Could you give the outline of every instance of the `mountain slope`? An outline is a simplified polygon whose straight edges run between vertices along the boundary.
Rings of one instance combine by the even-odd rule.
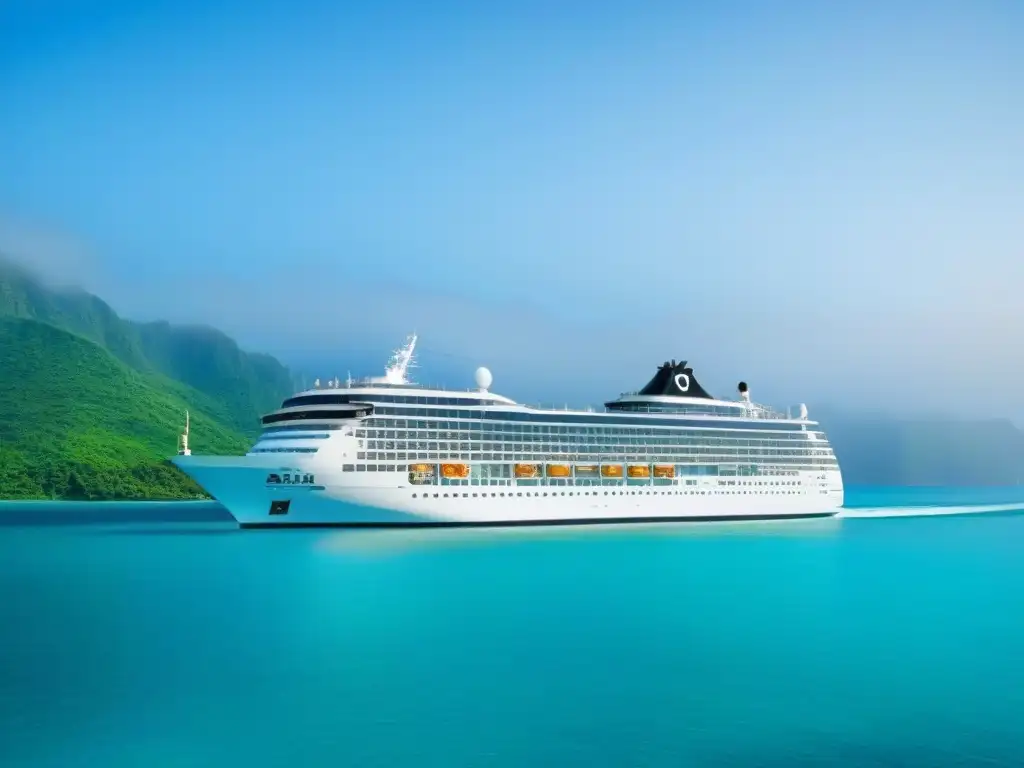
[[[165,459],[175,452],[186,408],[191,409],[193,441],[205,452],[243,453],[248,440],[210,415],[224,409],[214,399],[156,374],[136,372],[94,342],[39,321],[0,317],[0,469],[0,498],[141,499],[176,498],[201,495],[201,490]]]
[[[227,412],[228,423],[246,434],[252,435],[259,430],[259,417],[269,411],[278,408],[283,400],[294,392],[291,373],[272,356],[242,351],[234,340],[217,330],[199,326],[173,326],[165,322],[132,324],[146,359],[156,370],[201,392],[223,404]]]
[[[98,344],[127,366],[141,373],[159,374],[182,383],[220,403],[226,424],[248,435],[258,432],[260,414],[277,407],[294,390],[292,374],[273,357],[242,351],[231,338],[213,328],[173,326],[164,322],[138,323],[122,319],[102,300],[84,291],[75,289],[57,290],[47,286],[29,271],[0,257],[0,316],[37,320],[74,333]]]

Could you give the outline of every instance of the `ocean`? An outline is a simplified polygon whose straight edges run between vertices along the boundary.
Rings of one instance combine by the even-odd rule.
[[[216,504],[0,504],[0,765],[6,766],[554,766],[1024,766],[1024,489],[851,489],[845,518],[827,521],[586,528],[396,531],[237,531]]]

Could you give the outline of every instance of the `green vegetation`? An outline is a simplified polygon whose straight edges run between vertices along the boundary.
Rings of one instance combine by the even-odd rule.
[[[282,399],[294,391],[292,374],[271,356],[245,352],[229,337],[215,329],[199,326],[179,327],[164,322],[138,323],[120,318],[110,306],[95,296],[79,289],[58,290],[50,287],[26,270],[3,260],[0,254],[0,316],[37,320],[93,341],[131,369],[144,373],[157,374],[181,383],[219,403],[225,423],[240,431],[251,433],[260,415],[279,406]]]
[[[186,409],[191,413],[193,445],[205,453],[243,453],[259,428],[259,414],[276,407],[293,390],[290,372],[270,356],[245,353],[226,335],[205,327],[180,328],[164,323],[135,323],[119,318],[110,307],[96,297],[79,290],[59,291],[49,288],[26,271],[0,260],[0,498],[117,499],[205,498],[202,490],[167,460],[176,452]]]
[[[194,408],[204,397],[174,382],[133,371],[95,343],[37,321],[0,317],[0,465],[0,487],[4,498],[141,499],[200,498],[203,492],[165,458],[175,454],[186,408],[192,409],[194,434],[201,438],[204,451],[238,453],[246,450],[246,438]],[[208,404],[207,412],[215,410],[215,404]]]

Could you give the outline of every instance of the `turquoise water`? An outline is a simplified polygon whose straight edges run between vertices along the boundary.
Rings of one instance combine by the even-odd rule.
[[[1024,503],[1022,491],[865,491],[851,493],[852,519],[798,523],[492,531],[235,531],[211,505],[93,507],[0,505],[0,765],[125,766],[303,765],[415,766],[1020,766],[1024,758],[1024,513],[932,514]]]

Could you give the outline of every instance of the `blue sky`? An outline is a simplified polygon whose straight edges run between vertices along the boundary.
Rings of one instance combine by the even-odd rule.
[[[74,2],[7,0],[0,7],[0,247],[64,279],[82,281],[128,317],[208,322],[304,368],[386,352],[414,328],[430,353],[467,373],[480,362],[495,370],[495,388],[516,396],[592,400],[644,383],[654,364],[671,357],[690,359],[709,388],[726,395],[742,377],[765,399],[950,410],[965,395],[970,413],[1017,415],[1006,382],[1023,377],[1024,317],[1019,297],[1024,278],[1024,7],[1014,2],[755,3],[497,3]]]

